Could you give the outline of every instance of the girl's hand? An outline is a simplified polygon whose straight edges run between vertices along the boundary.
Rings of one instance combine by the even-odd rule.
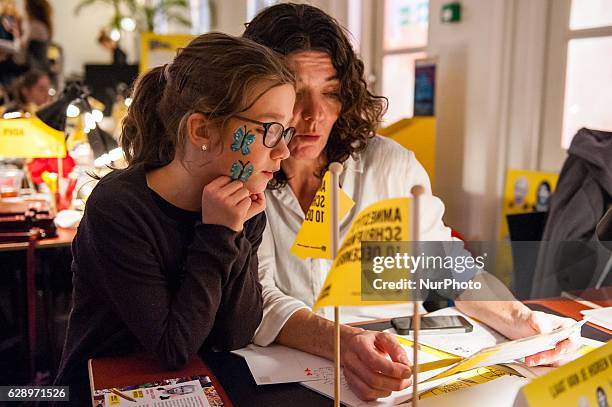
[[[246,220],[250,219],[256,215],[264,211],[266,206],[265,193],[259,193],[257,194],[252,194],[250,197],[252,202],[247,214]]]
[[[233,181],[229,176],[220,176],[204,187],[202,195],[202,222],[206,224],[217,224],[225,226],[237,232],[242,231],[244,222],[261,212],[265,209],[265,198],[263,193],[257,194],[251,194],[241,181]]]

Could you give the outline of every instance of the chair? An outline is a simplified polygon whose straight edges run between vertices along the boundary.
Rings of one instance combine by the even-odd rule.
[[[606,213],[598,223],[596,227],[596,235],[599,243],[609,251],[612,252],[612,206],[610,206]],[[610,273],[610,271],[612,268],[612,253],[607,263],[597,281],[595,288],[600,288]]]
[[[507,215],[507,219],[511,244],[513,269],[512,272],[512,289],[515,296],[520,299],[526,299],[530,297],[531,289],[536,267],[540,245],[538,242],[541,241],[546,223],[548,212],[532,212],[519,214]]]

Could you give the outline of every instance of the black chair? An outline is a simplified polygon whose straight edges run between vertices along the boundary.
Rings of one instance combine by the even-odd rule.
[[[531,292],[532,284],[537,262],[540,244],[546,223],[548,212],[532,212],[528,213],[507,215],[507,219],[511,244],[513,265],[512,276],[512,290],[514,295],[519,299],[529,299]]]

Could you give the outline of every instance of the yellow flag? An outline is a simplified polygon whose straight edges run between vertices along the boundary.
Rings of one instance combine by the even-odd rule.
[[[612,340],[608,343],[565,365],[556,369],[545,375],[535,379],[523,387],[517,396],[514,407],[522,407],[527,406],[531,407],[590,406],[612,406]]]
[[[411,200],[407,198],[395,198],[377,202],[360,212],[354,221],[339,250],[321,291],[313,307],[314,310],[327,306],[353,305],[357,306],[364,305],[378,305],[386,303],[396,303],[400,301],[363,301],[361,293],[361,241],[409,241],[409,207]]]
[[[5,119],[0,119],[0,155],[5,156],[25,158],[63,158],[66,154],[66,148],[63,133],[48,126],[39,119],[35,117],[27,118]]]
[[[327,171],[310,207],[305,217],[305,220],[297,235],[291,250],[293,254],[301,259],[310,258],[323,258],[332,259],[330,245],[331,234],[330,230],[331,226],[331,173]],[[352,199],[341,189],[339,189],[339,219],[342,219],[350,210],[354,205]]]

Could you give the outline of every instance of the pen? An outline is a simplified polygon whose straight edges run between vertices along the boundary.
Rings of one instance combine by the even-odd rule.
[[[110,391],[120,397],[132,402],[137,402],[137,400],[133,399],[133,398],[126,395],[121,392],[117,389],[116,388],[112,388]]]

